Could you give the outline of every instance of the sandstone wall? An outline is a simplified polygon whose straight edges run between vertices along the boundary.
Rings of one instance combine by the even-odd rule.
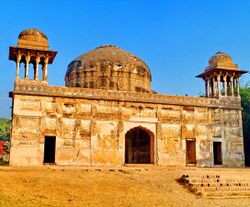
[[[13,117],[13,128],[11,138],[11,148],[10,165],[42,165],[44,153],[44,136],[56,136],[56,164],[61,165],[113,166],[119,166],[124,164],[125,160],[125,135],[130,129],[140,126],[152,132],[154,141],[154,163],[158,165],[167,166],[186,166],[186,139],[191,138],[196,138],[196,158],[198,166],[213,166],[213,141],[221,141],[223,152],[223,165],[231,167],[244,165],[243,141],[241,117],[241,111],[237,109],[233,109],[193,106],[188,106],[158,103],[152,103],[132,102],[113,100],[92,100],[88,99],[18,94],[14,94]]]

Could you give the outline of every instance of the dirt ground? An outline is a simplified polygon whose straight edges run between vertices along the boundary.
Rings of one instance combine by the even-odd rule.
[[[246,176],[250,177],[250,169],[215,169],[193,168],[158,168],[154,167],[150,168],[123,168],[123,171],[115,171],[104,168],[100,171],[92,169],[86,170],[86,168],[76,167],[51,167],[31,168],[2,166],[0,169],[0,206],[8,207],[23,206],[82,206],[106,206],[139,207],[156,206],[161,207],[165,206],[170,207],[224,207],[228,206],[233,207],[245,206],[250,206],[250,198],[218,199],[208,199],[195,196],[174,180],[184,174],[193,173],[217,173],[232,175],[244,174]]]

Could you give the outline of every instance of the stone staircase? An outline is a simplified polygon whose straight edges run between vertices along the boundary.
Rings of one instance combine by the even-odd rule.
[[[183,175],[178,181],[181,183],[196,195],[207,197],[223,198],[226,197],[226,198],[231,197],[250,197],[250,180],[247,180],[244,176],[238,175],[220,175],[216,174],[204,175],[194,174],[190,174],[188,175]]]

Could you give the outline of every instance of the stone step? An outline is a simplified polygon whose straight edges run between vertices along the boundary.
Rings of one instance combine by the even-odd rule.
[[[238,197],[236,198],[241,197],[250,197],[250,191],[232,191],[228,192],[220,191],[219,192],[217,191],[215,192],[207,192],[202,194],[202,196],[217,198],[221,198],[223,197],[225,198]]]
[[[181,177],[188,179],[193,179],[191,178],[200,179],[213,179],[220,178],[220,175],[216,174],[203,175],[197,174],[187,174],[189,175],[184,175]]]
[[[247,180],[245,179],[241,176],[235,177],[235,175],[232,179],[232,177],[224,177],[220,176],[220,178],[208,178],[210,179],[204,178],[198,177],[198,178],[196,177],[188,178],[184,176],[181,178],[186,181],[185,182],[196,184],[196,183],[198,184],[215,183],[237,183],[246,182],[250,182],[250,180]]]
[[[189,183],[189,186],[192,187],[232,187],[237,186],[235,187],[245,186],[249,186],[250,184],[247,182],[219,182],[217,183]]]
[[[245,179],[213,179],[209,180],[205,179],[186,179],[187,182],[195,184],[198,183],[196,184],[200,184],[205,183],[203,184],[210,183],[238,183],[246,181]]]
[[[190,191],[197,195],[205,196],[210,197],[217,197],[219,198],[220,196],[227,197],[238,197],[236,196],[250,197],[250,181],[245,179],[244,178],[243,176],[239,176],[237,175],[232,177],[230,176],[219,175],[215,174],[217,175],[183,175],[181,179],[180,180]]]
[[[220,191],[229,192],[233,191],[231,192],[237,191],[235,192],[244,191],[249,191],[250,193],[250,186],[245,186],[247,187],[243,186],[239,187],[240,186],[234,186],[230,187],[200,187],[196,188],[198,192],[216,192]]]
[[[199,195],[209,197],[217,197],[224,196],[222,197],[235,196],[233,197],[240,196],[250,196],[250,188],[243,188],[229,187],[231,188],[226,187],[224,188],[203,188],[202,190],[198,188],[199,189],[194,190],[194,189],[190,191],[194,193],[197,195]]]
[[[240,175],[221,175],[215,174],[217,175],[213,174],[202,175],[198,175],[194,174],[196,175],[183,175],[182,177],[189,180],[193,179],[196,180],[202,179],[206,180],[221,179],[245,179],[244,176]]]

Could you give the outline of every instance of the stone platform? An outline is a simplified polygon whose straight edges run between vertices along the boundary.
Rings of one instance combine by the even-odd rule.
[[[186,187],[193,193],[197,195],[205,197],[218,198],[244,197],[250,197],[250,180],[243,175],[234,175],[212,174],[207,174],[203,175],[195,174],[186,174],[188,175],[183,175],[178,181],[181,183]]]
[[[142,165],[138,164],[140,165],[128,165],[120,167],[101,167],[103,166],[97,167],[93,167],[75,166],[63,166],[49,165],[45,165],[45,167],[47,167],[50,169],[54,170],[69,171],[102,171],[119,172],[134,172],[132,171],[140,172],[147,171],[158,168],[152,165]]]

